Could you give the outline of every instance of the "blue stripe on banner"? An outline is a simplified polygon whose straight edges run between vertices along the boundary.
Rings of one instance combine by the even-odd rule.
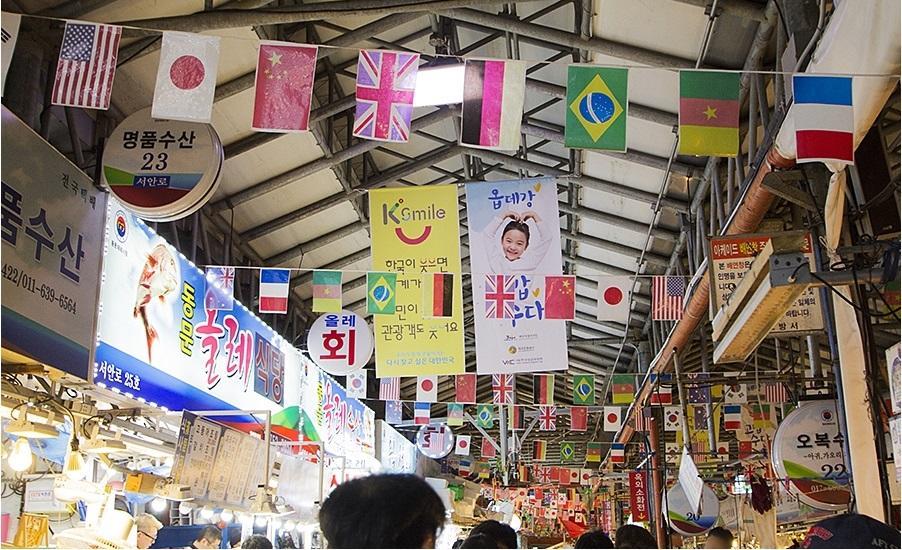
[[[7,307],[2,307],[2,344],[16,352],[31,357],[40,362],[66,372],[84,380],[88,381],[89,355],[89,350],[75,342],[23,316]]]
[[[793,79],[793,94],[795,103],[814,103],[852,106],[852,77],[795,75]]]
[[[288,284],[290,279],[290,270],[284,269],[261,269],[260,280],[263,283],[273,283]]]

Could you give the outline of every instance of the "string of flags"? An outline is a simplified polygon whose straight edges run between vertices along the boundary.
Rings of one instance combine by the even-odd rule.
[[[470,147],[511,151],[518,150],[526,84],[527,61],[463,59],[463,72],[460,144]],[[358,53],[353,134],[357,138],[400,143],[409,141],[420,58],[418,53],[362,49]],[[578,64],[567,67],[565,147],[626,152],[629,103],[629,68]],[[255,79],[252,129],[264,132],[308,132],[318,46],[285,42],[259,41]],[[220,37],[164,30],[152,106],[152,117],[210,123],[220,51]],[[740,151],[739,128],[740,71],[681,70],[679,82],[679,154],[735,157]],[[852,76],[793,74],[795,104],[789,115],[795,119],[798,161],[854,162]],[[121,26],[66,20],[51,100],[53,104],[108,110],[118,57]],[[17,35],[19,17],[5,31]]]

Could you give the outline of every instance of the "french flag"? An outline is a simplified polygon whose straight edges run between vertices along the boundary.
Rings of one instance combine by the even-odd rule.
[[[621,443],[612,443],[610,454],[610,462],[614,464],[625,463],[625,444]]]
[[[796,131],[797,162],[836,161],[848,164],[854,163],[854,151],[853,138],[854,124],[851,77],[809,75],[793,76],[793,87],[794,103],[792,110]]]
[[[735,404],[726,404],[724,407],[724,430],[737,430],[741,429],[742,425],[741,405]]]
[[[260,269],[260,276],[259,301],[259,309],[260,313],[278,313],[283,314],[287,313],[290,275],[290,270],[286,269]]]
[[[415,425],[428,425],[430,422],[431,407],[430,403],[420,402],[416,402],[414,405],[414,421]]]

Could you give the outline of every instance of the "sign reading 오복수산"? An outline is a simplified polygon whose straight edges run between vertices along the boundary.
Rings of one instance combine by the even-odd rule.
[[[373,270],[398,273],[394,299],[396,306],[394,314],[374,314],[374,336],[376,344],[376,370],[379,377],[424,375],[429,374],[459,374],[465,371],[463,337],[464,329],[461,284],[461,268],[457,187],[452,185],[423,188],[392,188],[369,191],[369,198]],[[421,274],[444,272],[452,273],[451,317],[430,317],[425,310]]]
[[[2,229],[2,338],[3,346],[86,380],[89,376],[94,333],[107,195],[98,191],[87,176],[3,106],[2,113]]]

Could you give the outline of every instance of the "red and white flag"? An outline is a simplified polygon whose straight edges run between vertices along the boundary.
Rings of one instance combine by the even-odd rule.
[[[254,105],[252,128],[257,131],[274,132],[288,132],[307,131],[313,91],[318,46],[278,42],[263,41],[260,45],[256,71]]]
[[[362,138],[382,141],[407,142],[409,138],[414,96],[419,58],[419,54],[379,50],[360,50],[358,58],[356,88],[356,108],[352,135]]]
[[[597,303],[597,320],[610,321],[625,324],[628,320],[630,309],[631,276],[604,276],[599,278],[597,289],[598,294]]]
[[[455,376],[455,385],[456,395],[455,402],[469,404],[474,404],[476,401],[476,374],[461,374]]]
[[[493,404],[500,404],[505,405],[514,403],[515,385],[515,379],[513,374],[492,374]]]
[[[540,431],[552,431],[556,430],[556,420],[557,410],[555,406],[539,406],[539,427]]]
[[[592,469],[584,468],[580,470],[580,485],[587,486],[591,484]]]
[[[768,383],[764,384],[764,402],[767,403],[778,404],[787,403],[789,400],[789,395],[783,383],[779,382],[775,382],[773,383]]]
[[[418,381],[416,399],[419,402],[435,403],[437,400],[437,376],[433,375],[428,376],[422,376],[418,377]]]
[[[400,398],[400,377],[385,377],[380,378],[379,399],[387,401],[398,401]]]
[[[456,439],[455,454],[458,455],[466,456],[470,454],[471,436],[467,435],[458,435]]]
[[[120,26],[77,22],[66,22],[51,98],[51,104],[105,110],[109,109],[111,94],[116,68],[121,30]]]
[[[152,111],[152,118],[178,120],[207,123],[211,121],[219,54],[219,37],[179,32],[164,32],[153,100]]]
[[[604,406],[604,422],[603,429],[607,432],[615,432],[619,430],[621,426],[622,420],[621,421],[622,408],[617,406]]]
[[[680,320],[683,312],[683,296],[685,292],[685,278],[681,276],[655,276],[653,280],[652,297],[652,310],[653,320]]]
[[[366,371],[361,369],[362,370],[356,372],[347,374],[346,378],[347,396],[355,399],[366,399],[367,379],[367,375]]]
[[[569,484],[576,484],[580,483],[581,469],[573,468],[569,470]]]

